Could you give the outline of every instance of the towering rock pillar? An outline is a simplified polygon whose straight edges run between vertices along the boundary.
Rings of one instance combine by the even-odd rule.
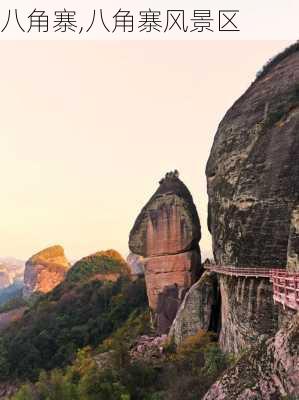
[[[190,192],[179,178],[177,173],[168,173],[165,178],[160,181],[160,186],[140,213],[130,233],[129,244],[130,250],[134,253],[144,257],[144,268],[149,304],[154,313],[158,333],[167,333],[187,289],[197,280],[200,274],[201,262],[200,252],[198,243],[201,237],[200,221]]]
[[[70,265],[64,254],[64,249],[58,245],[57,246],[53,246],[41,251],[30,258],[26,263],[24,277],[24,285],[23,294],[24,298],[28,298],[35,293],[47,293],[53,289],[64,280]]]

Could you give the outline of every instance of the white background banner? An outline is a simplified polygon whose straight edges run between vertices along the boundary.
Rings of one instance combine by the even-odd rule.
[[[228,0],[166,1],[151,0],[143,1],[110,0],[100,1],[90,0],[78,1],[62,0],[33,1],[29,0],[7,1],[1,0],[0,9],[0,39],[27,40],[172,40],[272,40],[280,39],[295,40],[299,37],[299,0],[274,0],[270,1],[250,0],[242,0],[236,1]]]

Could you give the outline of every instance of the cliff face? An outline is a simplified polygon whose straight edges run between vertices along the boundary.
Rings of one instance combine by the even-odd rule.
[[[187,293],[177,313],[170,330],[169,337],[176,345],[180,345],[186,337],[193,336],[197,334],[199,330],[217,330],[219,314],[219,310],[217,310],[217,301],[219,301],[218,295],[216,274],[205,271],[201,277],[190,289]]]
[[[296,161],[299,153],[299,46],[297,45],[275,60],[227,113],[222,121],[216,134],[206,170],[209,200],[209,228],[212,235],[214,256],[217,264],[253,267],[275,267],[297,269],[299,246],[298,235],[299,163]],[[236,351],[255,340],[258,335],[264,333],[273,334],[277,328],[277,309],[272,300],[272,289],[267,279],[257,279],[228,278],[221,275],[220,284],[222,303],[222,327],[220,339],[223,348],[228,351]]]
[[[222,276],[220,280],[221,306],[221,329],[219,339],[220,346],[224,351],[238,353],[240,349],[245,348],[254,344],[259,336],[264,334],[269,335],[275,334],[278,326],[278,307],[274,305],[272,295],[272,284],[266,279],[247,278]]]
[[[209,227],[213,237],[214,252],[217,263],[234,264],[245,266],[274,266],[285,267],[287,263],[287,249],[290,237],[290,224],[292,212],[298,210],[299,178],[299,165],[296,161],[299,150],[298,132],[299,126],[299,49],[274,66],[266,74],[256,81],[228,112],[222,121],[216,134],[206,170],[209,199]]]
[[[201,236],[200,221],[191,194],[187,188],[175,173],[168,173],[165,178],[161,180],[159,188],[141,211],[130,233],[129,244],[130,250],[134,253],[145,257],[144,264],[145,275],[149,305],[154,312],[159,333],[167,332],[186,291],[196,280],[199,276],[201,263],[200,253],[198,243]]]
[[[52,246],[38,253],[30,258],[26,263],[24,277],[24,285],[23,294],[24,298],[28,298],[34,293],[47,293],[54,288],[65,279],[65,277],[70,265],[65,256],[64,249],[60,246]]]
[[[269,400],[287,398],[299,396],[299,314],[296,315],[290,323],[280,329],[274,337],[267,340],[263,336],[258,340],[259,344],[248,353],[241,357],[234,367],[230,369],[213,385],[205,396],[203,400]]]

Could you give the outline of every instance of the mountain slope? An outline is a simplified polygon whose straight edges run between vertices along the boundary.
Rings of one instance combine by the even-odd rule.
[[[3,334],[0,339],[0,379],[4,380],[8,378],[36,378],[41,369],[50,369],[63,366],[72,361],[78,349],[88,345],[95,346],[123,324],[133,311],[145,309],[147,304],[144,281],[140,279],[133,282],[123,273],[116,282],[102,281],[97,275],[97,269],[92,261],[89,266],[85,266],[84,274],[78,274],[81,265],[75,265],[69,272],[65,281],[49,293],[40,297],[37,301],[25,314],[21,320],[11,325]],[[102,265],[106,265],[108,269],[111,264],[115,265],[119,262],[119,268],[123,267],[123,260],[117,260],[110,256],[101,254]]]

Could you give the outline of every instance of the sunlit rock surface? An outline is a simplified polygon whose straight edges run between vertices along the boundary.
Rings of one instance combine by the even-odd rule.
[[[65,256],[62,246],[56,245],[41,251],[30,258],[26,263],[24,278],[24,285],[23,294],[24,298],[28,298],[34,293],[46,293],[50,291],[63,281],[70,266],[68,261]]]
[[[155,312],[158,332],[163,333],[167,332],[179,305],[186,291],[198,278],[200,274],[201,261],[198,243],[201,237],[201,230],[198,215],[191,194],[182,181],[178,177],[178,173],[167,173],[161,181],[158,189],[141,211],[130,233],[129,245],[131,252],[145,257],[144,264],[145,276],[150,307]],[[172,307],[170,312],[168,302],[164,298],[171,300]],[[174,295],[176,291],[177,295],[176,301]],[[158,302],[159,310],[157,315]]]

